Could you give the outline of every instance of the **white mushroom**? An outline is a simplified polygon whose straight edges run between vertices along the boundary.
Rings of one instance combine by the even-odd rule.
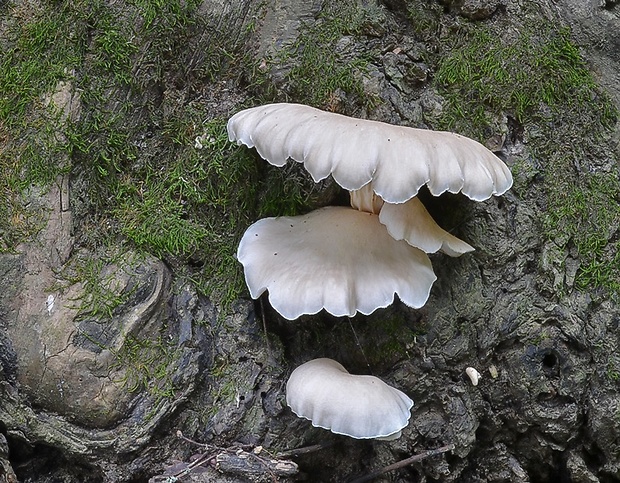
[[[428,254],[440,251],[450,256],[455,257],[474,250],[472,246],[441,228],[433,219],[417,196],[402,204],[385,203],[379,215],[380,222],[385,225],[391,236],[397,240],[403,239],[413,246],[418,247]]]
[[[313,426],[327,429],[335,433],[361,439],[394,439],[400,437],[402,428],[408,425],[413,401],[401,391],[390,386],[374,376],[349,374],[343,366],[334,360],[322,358],[304,363],[293,371],[288,381],[286,389],[286,399],[289,406],[296,415],[310,420]]]
[[[416,196],[423,185],[427,185],[432,195],[437,196],[445,192],[461,193],[478,202],[503,193],[512,186],[512,176],[507,166],[488,149],[476,141],[453,133],[417,129],[348,117],[303,105],[282,103],[255,107],[235,114],[228,122],[228,133],[231,140],[255,148],[262,157],[274,165],[282,166],[290,159],[303,163],[316,182],[331,174],[336,182],[351,193],[351,205],[359,210],[380,215],[380,222],[386,225],[391,236],[431,254],[439,250],[453,257],[472,251],[473,247],[439,227]]]
[[[506,165],[483,145],[471,139],[454,133],[419,129],[348,117],[303,105],[282,103],[254,107],[235,114],[228,122],[229,140],[255,148],[262,157],[275,166],[282,166],[290,159],[303,163],[316,182],[331,174],[338,184],[349,191],[358,190],[372,181],[372,188],[385,202],[402,203],[416,196],[421,186],[427,185],[432,195],[437,196],[445,192],[461,193],[478,202],[494,195],[501,195],[512,186],[512,176]]]
[[[456,257],[475,249],[470,245],[444,230],[435,222],[422,203],[416,196],[405,202],[397,204],[384,202],[379,196],[374,193],[371,186],[372,182],[360,189],[350,192],[351,204],[355,209],[379,214],[379,221],[385,225],[390,235],[397,240],[403,240],[427,253],[433,253],[440,250],[450,256]]]
[[[344,207],[326,207],[301,216],[260,219],[246,230],[238,247],[237,258],[243,264],[246,282],[252,297],[257,298],[268,289],[271,306],[286,319],[293,320],[304,314],[314,314],[323,309],[335,316],[353,316],[357,312],[367,315],[393,303],[395,293],[405,305],[417,308],[423,306],[436,279],[428,255],[404,242],[393,239],[375,215]]]

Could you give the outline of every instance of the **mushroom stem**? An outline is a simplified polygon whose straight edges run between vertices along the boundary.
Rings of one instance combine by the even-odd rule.
[[[372,183],[369,183],[357,190],[350,191],[350,202],[352,207],[361,211],[375,214],[379,214],[384,204],[384,200],[372,190]]]

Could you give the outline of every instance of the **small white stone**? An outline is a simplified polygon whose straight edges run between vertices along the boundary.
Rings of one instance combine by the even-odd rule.
[[[481,379],[481,375],[475,368],[471,367],[467,367],[465,371],[467,375],[470,379],[472,383],[472,385],[477,386],[478,384],[479,379]]]
[[[51,315],[54,305],[55,298],[54,297],[51,293],[50,295],[48,295],[46,302],[46,306],[48,313],[48,315]]]

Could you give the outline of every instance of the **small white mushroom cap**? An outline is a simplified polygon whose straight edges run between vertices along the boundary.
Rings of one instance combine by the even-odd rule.
[[[433,219],[419,199],[415,197],[403,203],[394,204],[385,202],[372,191],[372,182],[358,190],[351,192],[351,203],[354,208],[364,211],[378,213],[380,222],[385,225],[390,235],[397,240],[404,240],[411,245],[420,249],[427,253],[443,252],[450,256],[456,257],[474,250],[472,246],[463,241],[441,228]]]
[[[230,140],[255,148],[262,157],[275,166],[282,166],[290,159],[303,163],[315,181],[322,180],[331,174],[338,184],[349,191],[358,190],[371,181],[375,192],[384,200],[391,203],[402,203],[416,196],[421,186],[427,185],[432,195],[437,196],[447,191],[453,193],[461,192],[473,200],[480,201],[495,195],[501,195],[512,186],[512,177],[509,169],[502,161],[483,145],[469,138],[453,133],[418,129],[353,118],[298,104],[279,103],[260,106],[241,111],[230,118],[227,126]]]
[[[474,250],[472,246],[441,228],[433,219],[419,199],[415,197],[404,203],[399,204],[385,203],[379,215],[380,222],[385,225],[391,236],[397,240],[405,240],[410,244],[419,248],[428,253],[434,253],[440,251],[450,256],[455,257]]]
[[[238,246],[237,257],[244,267],[246,283],[253,298],[257,298],[268,289],[271,306],[286,319],[293,320],[304,314],[314,314],[323,309],[335,316],[353,316],[357,312],[367,315],[393,303],[395,294],[408,306],[418,308],[424,305],[436,278],[429,259],[425,253],[403,241],[398,241],[391,237],[376,215],[344,207],[325,207],[302,216],[261,219],[249,227]]]
[[[310,361],[296,368],[292,373],[287,383],[286,394],[287,404],[297,416],[311,420],[313,426],[327,429],[335,433],[359,439],[394,439],[400,436],[402,430],[409,422],[413,401],[401,391],[390,386],[375,376],[349,374],[341,364],[331,359],[322,358]]]

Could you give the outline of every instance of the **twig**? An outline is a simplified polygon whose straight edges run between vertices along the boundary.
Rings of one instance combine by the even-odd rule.
[[[305,447],[288,450],[282,452],[278,452],[277,455],[278,458],[285,458],[293,456],[298,456],[298,455],[311,453],[317,451],[333,446],[336,443],[332,441],[333,442],[327,442]]]
[[[267,351],[270,358],[272,355],[271,344],[270,346],[269,336],[267,330],[267,326],[265,314],[265,309],[263,301],[263,297],[259,297],[260,307],[261,311],[261,315],[263,330],[267,348]]]
[[[216,469],[226,473],[245,476],[252,475],[268,475],[272,480],[276,480],[280,476],[291,476],[297,474],[299,470],[297,464],[292,461],[281,459],[276,459],[266,458],[251,452],[245,451],[240,449],[235,451],[225,451],[218,454],[216,458]]]
[[[210,446],[207,444],[198,442],[191,439],[185,436],[184,435],[181,430],[177,430],[176,432],[176,436],[181,439],[187,442],[198,446],[206,447]]]
[[[259,454],[263,450],[262,446],[251,449],[251,446],[237,443],[225,448],[205,443],[200,443],[184,436],[181,431],[177,430],[176,435],[179,439],[203,448],[204,452],[193,461],[189,463],[184,463],[182,469],[177,469],[173,466],[169,467],[177,470],[169,473],[163,481],[167,483],[178,483],[179,478],[191,473],[197,466],[213,465],[217,470],[233,474],[248,475],[265,474],[275,483],[280,476],[291,476],[298,473],[298,465],[294,462],[279,458],[265,457]]]
[[[203,465],[205,463],[209,463],[215,459],[216,455],[208,452],[203,454],[198,458],[188,464],[187,469],[182,472],[184,474],[189,474],[195,467]],[[176,476],[180,476],[180,474]]]
[[[399,469],[426,458],[448,452],[455,448],[455,444],[450,444],[433,450],[429,450],[419,454],[410,457],[388,466],[382,468],[359,478],[349,481],[349,483],[361,483],[370,481],[377,477],[394,470]]]
[[[351,319],[351,317],[347,317],[348,322],[350,327],[352,331],[358,347],[359,348],[362,355],[371,374],[373,374],[371,367],[364,351],[356,332],[353,326]]]

